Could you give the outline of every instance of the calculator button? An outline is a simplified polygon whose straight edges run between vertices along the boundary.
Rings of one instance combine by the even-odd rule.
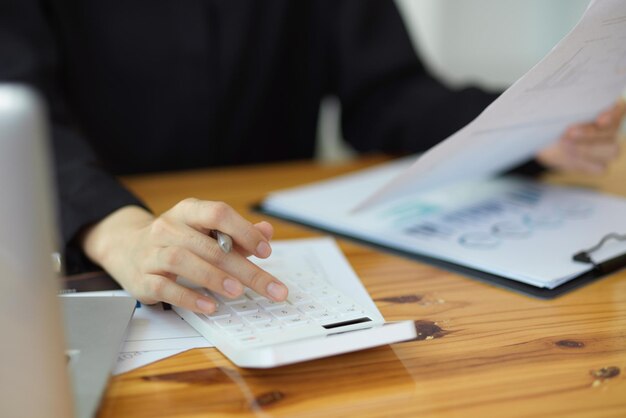
[[[337,318],[337,314],[333,312],[326,310],[322,310],[324,311],[312,312],[309,315],[315,319],[316,321],[321,322],[331,320],[333,320]]]
[[[307,313],[322,312],[326,310],[324,306],[320,304],[313,302],[309,302],[303,303],[298,305],[297,308],[301,311],[305,313]]]
[[[274,319],[269,322],[259,323],[254,323],[253,326],[256,330],[256,331],[260,333],[278,330],[281,326],[281,322],[277,320]]]
[[[345,298],[341,296],[331,299],[324,300],[324,303],[330,308],[334,309],[338,311],[342,311],[353,304],[352,302]]]
[[[227,329],[228,328],[239,328],[244,326],[243,322],[240,318],[236,317],[230,317],[232,318],[227,318],[215,320],[214,322],[221,328]]]
[[[307,325],[309,322],[306,317],[302,316],[297,316],[292,318],[284,319],[283,322],[287,327],[293,328]]]
[[[332,298],[336,297],[341,294],[335,290],[328,286],[324,286],[316,289],[312,289],[309,293],[314,297],[321,299],[329,298],[332,297]]]
[[[306,281],[324,282],[324,279],[322,277],[315,273],[306,271],[301,272],[292,273],[289,277],[292,280],[299,283]]]
[[[308,292],[309,292],[314,289],[319,289],[325,287],[326,287],[326,283],[324,281],[311,279],[309,280],[305,280],[298,282],[298,286],[302,289]]]
[[[208,315],[204,315],[211,319],[219,319],[226,318],[230,317],[232,313],[231,312],[227,305],[221,304],[219,304],[216,310],[212,313]]]
[[[294,290],[296,291],[290,291],[289,295],[287,300],[292,304],[297,305],[303,303],[309,302],[311,301],[311,297],[307,294],[300,291]]]
[[[243,294],[235,298],[230,298],[214,293],[213,296],[214,296],[222,302],[222,303],[230,305],[238,303],[242,303],[249,302],[251,301]]]
[[[239,314],[245,314],[254,313],[259,311],[259,305],[253,302],[249,301],[247,302],[234,304],[230,305],[230,308],[235,312]]]
[[[241,327],[239,328],[226,328],[224,331],[228,334],[232,336],[242,336],[249,335],[253,333],[253,330],[249,328],[245,327]]]
[[[284,319],[296,317],[300,315],[300,312],[296,309],[290,306],[286,306],[284,307],[280,307],[282,308],[272,310],[271,312],[276,318],[280,319]]]
[[[269,322],[273,320],[273,317],[267,313],[263,312],[258,312],[256,313],[255,313],[243,316],[243,317],[248,323],[252,324]]]
[[[260,307],[267,310],[271,310],[287,306],[288,305],[284,302],[277,302],[267,299],[263,299],[265,300],[260,300],[257,302]]]
[[[250,289],[246,289],[245,294],[248,298],[255,301],[265,299],[266,297]]]
[[[357,305],[355,304],[348,304],[345,306],[337,309],[337,311],[342,313],[343,314],[356,314],[360,315],[365,314],[365,311]]]

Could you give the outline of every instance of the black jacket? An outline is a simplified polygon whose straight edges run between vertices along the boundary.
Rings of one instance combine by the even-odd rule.
[[[473,119],[496,96],[474,89],[452,91],[430,76],[416,55],[393,0],[107,0],[1,0],[0,5],[0,81],[20,81],[36,86],[49,100],[61,206],[62,236],[68,246],[80,229],[124,205],[140,203],[117,183],[113,175],[152,171],[305,158],[313,155],[319,101],[325,95],[337,95],[342,103],[342,135],[359,151],[415,152],[429,148]],[[69,272],[76,271],[69,253]]]

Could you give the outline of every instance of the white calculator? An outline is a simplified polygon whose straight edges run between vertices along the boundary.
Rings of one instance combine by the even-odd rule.
[[[326,238],[276,242],[272,242],[273,254],[268,260],[253,259],[257,264],[279,278],[289,289],[288,299],[284,302],[273,302],[248,288],[240,298],[230,299],[203,289],[198,289],[217,300],[219,305],[217,311],[209,315],[199,314],[177,307],[172,308],[234,363],[240,367],[259,368],[269,368],[378,346],[415,338],[417,334],[412,320],[387,324],[333,239]]]

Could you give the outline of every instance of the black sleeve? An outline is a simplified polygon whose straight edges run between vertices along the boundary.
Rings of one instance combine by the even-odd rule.
[[[101,219],[117,209],[127,205],[144,205],[100,166],[95,155],[72,121],[71,113],[66,103],[59,78],[59,64],[53,36],[44,8],[38,0],[3,0],[0,4],[0,82],[15,82],[29,85],[39,91],[48,103],[51,126],[51,135],[55,172],[59,197],[59,210],[67,273],[75,273],[92,267],[76,244],[76,237],[84,227]]]
[[[508,170],[503,173],[504,175],[511,174],[520,175],[528,177],[536,177],[548,171],[549,169],[535,159],[530,160],[512,168]]]
[[[395,4],[390,0],[342,0],[336,2],[329,43],[332,80],[331,86],[342,102],[342,122],[344,138],[360,151],[411,152],[424,151],[447,137],[474,119],[497,95],[474,88],[454,90],[447,87],[430,75],[418,58]]]

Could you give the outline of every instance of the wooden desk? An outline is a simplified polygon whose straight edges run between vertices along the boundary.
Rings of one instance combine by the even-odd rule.
[[[208,417],[216,416],[305,417],[531,417],[626,417],[626,272],[618,273],[552,301],[536,300],[413,261],[386,254],[345,241],[339,243],[387,320],[414,319],[421,333],[419,340],[271,370],[245,370],[236,368],[215,349],[197,349],[114,378],[102,406],[101,417]],[[134,177],[124,181],[157,211],[163,211],[185,197],[227,201],[256,222],[263,217],[250,212],[249,207],[269,191],[332,176],[384,160],[378,157],[340,166],[322,166],[307,162]],[[583,181],[626,196],[626,164],[609,175],[592,181],[585,178],[552,178],[556,181]],[[312,231],[273,219],[277,239],[317,235]]]

